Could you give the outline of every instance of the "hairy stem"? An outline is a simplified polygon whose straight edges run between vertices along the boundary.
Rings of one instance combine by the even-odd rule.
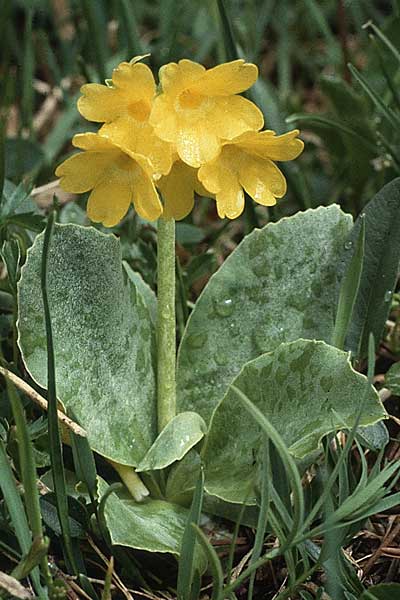
[[[158,355],[157,368],[157,397],[158,429],[160,433],[176,413],[176,384],[175,380],[176,342],[175,290],[175,221],[171,219],[165,219],[161,217],[158,222],[158,301],[157,334]]]

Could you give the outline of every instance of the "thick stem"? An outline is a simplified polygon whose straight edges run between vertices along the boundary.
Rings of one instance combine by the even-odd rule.
[[[158,222],[158,247],[157,251],[158,259],[158,306],[157,329],[158,359],[157,363],[158,429],[160,433],[176,413],[176,391],[175,374],[176,352],[176,327],[175,304],[175,221],[171,219],[165,219],[161,217]]]

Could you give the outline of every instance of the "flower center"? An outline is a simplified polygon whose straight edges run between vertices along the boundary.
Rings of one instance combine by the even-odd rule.
[[[182,109],[194,109],[199,107],[203,102],[204,98],[200,93],[194,92],[189,89],[182,92],[179,97],[179,103]]]
[[[150,107],[149,103],[143,100],[138,101],[129,103],[127,108],[130,115],[134,117],[138,121],[147,121],[149,117],[150,111]]]

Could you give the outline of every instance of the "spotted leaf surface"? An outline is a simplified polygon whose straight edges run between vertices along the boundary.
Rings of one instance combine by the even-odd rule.
[[[48,291],[54,339],[57,391],[59,399],[67,409],[71,409],[81,425],[87,430],[91,447],[101,454],[123,464],[136,466],[156,438],[155,378],[152,363],[153,332],[148,309],[139,291],[123,272],[119,242],[113,235],[105,235],[94,229],[73,225],[56,225],[49,250]],[[23,268],[18,292],[19,306],[19,343],[26,366],[33,379],[42,387],[47,388],[47,371],[46,338],[40,280],[43,235],[39,235],[29,252],[26,264]]]
[[[233,383],[259,408],[282,437],[293,456],[300,459],[318,449],[322,437],[332,431],[352,427],[360,404],[364,398],[365,403],[360,425],[370,425],[383,419],[387,416],[377,393],[364,376],[353,370],[347,354],[323,342],[304,340],[282,344],[273,351],[247,363]],[[256,473],[255,460],[262,441],[262,430],[245,409],[233,390],[229,389],[213,414],[203,456],[206,476],[206,489],[209,493],[232,502],[243,502],[254,483]]]
[[[281,343],[301,338],[318,339],[330,342],[333,330],[340,281],[338,266],[345,251],[345,243],[352,225],[352,218],[334,205],[304,212],[254,231],[248,235],[211,279],[198,300],[189,320],[179,349],[177,383],[179,410],[197,411],[208,422],[215,407],[226,391],[227,387],[246,362],[273,349]]]

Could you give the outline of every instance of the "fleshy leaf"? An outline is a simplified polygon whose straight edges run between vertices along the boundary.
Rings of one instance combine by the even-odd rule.
[[[87,228],[76,225],[56,225],[50,245],[48,275],[48,291],[54,339],[57,390],[59,399],[66,408],[71,410],[79,422],[86,430],[93,449],[116,462],[136,466],[150,447],[156,436],[155,379],[152,363],[152,327],[147,307],[135,285],[128,280],[122,269],[119,241],[112,235],[105,235],[91,227]],[[25,364],[33,379],[42,387],[47,387],[46,340],[40,282],[40,274],[43,236],[39,234],[28,254],[27,262],[22,269],[18,291],[19,307],[19,343]]]
[[[187,519],[189,515],[189,510],[183,507],[164,500],[149,499],[139,503],[135,502],[126,489],[111,493],[106,501],[104,513],[111,538],[112,544],[129,547],[150,552],[170,553],[178,556],[180,552],[181,542]],[[196,558],[201,573],[205,570],[206,560],[201,550],[197,547]],[[98,486],[99,497],[103,496],[108,487],[107,483],[99,477]]]
[[[123,266],[126,272],[128,277],[139,291],[141,294],[147,306],[153,324],[156,325],[157,313],[157,299],[155,293],[145,281],[139,272],[134,271],[126,261],[123,261]]]
[[[352,426],[361,402],[367,393],[360,425],[364,426],[376,423],[387,416],[377,393],[364,376],[353,370],[347,354],[321,341],[298,340],[291,343],[282,344],[273,351],[247,363],[233,383],[238,388],[259,408],[282,437],[294,457],[302,458],[318,449],[322,437],[330,432]],[[229,389],[213,414],[203,456],[205,467],[206,480],[205,487],[208,492],[231,502],[243,502],[256,476],[254,456],[256,456],[262,439],[261,429],[249,416],[233,391]]]
[[[395,395],[400,396],[400,361],[392,365],[388,371],[385,376],[385,386]]]
[[[191,410],[198,412],[208,422],[213,410],[244,363],[273,349],[281,343],[291,341],[302,337],[330,342],[334,324],[340,279],[338,265],[344,252],[344,245],[352,225],[351,217],[343,213],[337,205],[305,211],[271,224],[248,235],[211,279],[198,300],[189,320],[179,350],[177,380],[178,407],[180,411]]]
[[[183,458],[187,452],[199,442],[204,437],[206,430],[206,425],[204,421],[197,413],[191,412],[185,412],[177,415],[171,420],[157,438],[136,469],[136,472],[162,469]]]
[[[373,333],[376,344],[379,344],[382,334],[391,306],[391,302],[398,275],[400,260],[400,178],[397,178],[383,187],[365,207],[362,214],[365,221],[365,246],[363,266],[358,294],[356,300],[352,320],[347,338],[347,349],[362,357],[367,356],[369,335]],[[355,243],[356,227],[354,233],[348,243]]]

